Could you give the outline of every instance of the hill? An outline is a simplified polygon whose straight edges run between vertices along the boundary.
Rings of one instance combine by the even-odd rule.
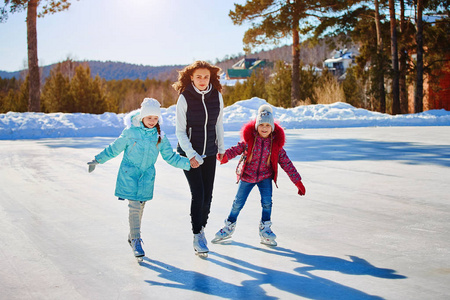
[[[145,80],[147,78],[151,79],[175,81],[177,78],[177,70],[183,69],[184,65],[149,66],[132,64],[128,63],[107,61],[106,62],[98,61],[82,61],[79,63],[85,63],[89,64],[93,76],[98,75],[106,80],[139,79]],[[224,71],[230,67],[245,56],[249,58],[253,58],[266,59],[274,62],[278,60],[282,60],[288,63],[292,63],[291,44],[283,46],[248,54],[239,54],[225,57],[221,60],[216,60],[215,64],[224,70]],[[309,65],[321,66],[323,61],[330,56],[331,51],[325,42],[314,45],[306,42],[301,45],[300,58],[304,64]],[[13,77],[20,78],[24,70],[13,72],[0,71],[0,78],[11,78]],[[56,65],[54,64],[42,67],[43,78],[48,77],[51,69]]]
[[[139,79],[145,80],[147,78],[152,79],[165,80],[169,79],[171,80],[176,79],[177,73],[176,71],[182,69],[185,65],[155,66],[148,66],[132,64],[120,62],[113,62],[109,61],[105,62],[97,61],[83,61],[79,63],[85,63],[89,64],[92,76],[98,75],[106,80]],[[0,78],[11,78],[13,77],[20,78],[24,70],[13,72],[0,71]],[[50,71],[56,64],[41,67],[43,78],[49,77]]]

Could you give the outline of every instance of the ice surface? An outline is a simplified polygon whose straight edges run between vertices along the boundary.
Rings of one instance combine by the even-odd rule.
[[[116,200],[113,194],[120,157],[99,166],[89,175],[86,163],[116,137],[76,137],[6,140],[0,141],[0,298],[5,299],[380,299],[448,299],[450,295],[450,143],[449,126],[426,127],[382,127],[319,129],[287,129],[287,152],[302,176],[307,192],[305,197],[298,196],[296,189],[284,172],[280,170],[278,189],[274,188],[273,227],[279,246],[272,248],[259,244],[258,225],[261,211],[257,189],[253,190],[239,218],[233,238],[223,244],[209,244],[210,254],[206,260],[194,255],[189,213],[190,193],[183,172],[158,159],[154,199],[146,205],[143,219],[142,236],[147,257],[141,265],[137,263],[127,242],[128,226],[127,202]],[[210,240],[223,225],[237,189],[234,172],[237,159],[217,167],[214,195],[206,236]],[[227,130],[225,138],[226,146],[234,145],[239,139],[239,132]],[[60,115],[61,124],[73,117],[69,124],[75,124],[75,115]],[[174,147],[176,140],[173,134],[168,134]],[[113,120],[115,116],[105,115],[98,117]],[[18,120],[26,117],[13,114]]]

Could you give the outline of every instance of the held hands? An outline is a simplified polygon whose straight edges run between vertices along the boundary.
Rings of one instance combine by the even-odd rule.
[[[195,156],[190,159],[191,168],[197,168],[204,162],[202,157],[198,154],[196,152]]]
[[[219,164],[224,164],[228,162],[228,157],[224,154],[220,154],[219,152],[216,156],[217,160],[221,163]]]
[[[304,196],[306,194],[306,190],[304,186],[300,180],[296,185],[298,189],[298,194],[302,196]]]
[[[93,160],[92,161],[87,163],[89,167],[88,170],[89,173],[93,172],[97,164],[98,166],[99,162],[95,159]]]

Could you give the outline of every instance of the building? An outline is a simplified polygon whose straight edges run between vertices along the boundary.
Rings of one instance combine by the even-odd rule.
[[[250,77],[253,71],[259,68],[261,68],[266,67],[271,65],[271,63],[266,60],[265,59],[261,60],[257,58],[243,58],[232,66],[230,69],[227,69],[227,79],[242,79]]]
[[[332,58],[326,59],[323,63],[323,67],[328,69],[334,76],[339,77],[345,74],[346,70],[354,64],[355,64],[355,59],[356,55],[355,55],[354,51],[350,51],[347,49],[342,50],[338,50],[334,51]]]

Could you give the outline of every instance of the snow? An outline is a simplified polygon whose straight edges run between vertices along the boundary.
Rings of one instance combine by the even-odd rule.
[[[348,104],[339,102],[329,105],[310,105],[287,109],[279,107],[273,107],[275,117],[285,129],[341,128],[352,127],[416,126],[450,126],[450,112],[443,110],[433,110],[420,113],[393,116],[356,108]],[[69,137],[91,137],[95,136],[114,137],[118,136],[123,129],[123,119],[125,114],[106,113],[99,115],[76,113],[65,114],[61,113],[21,113],[9,112],[0,116],[0,139],[27,139]],[[243,124],[254,118],[260,105],[268,103],[264,100],[259,98],[254,98],[247,100],[242,100],[224,109],[224,126],[226,131],[239,131]],[[173,134],[175,130],[175,117],[176,111],[175,105],[168,108],[162,108],[163,130],[168,134]]]
[[[193,255],[189,213],[190,193],[183,172],[158,159],[154,199],[147,203],[143,217],[142,234],[147,257],[141,265],[136,262],[126,241],[128,230],[127,202],[117,200],[113,195],[116,176],[121,159],[116,158],[88,173],[86,164],[121,132],[123,115],[7,113],[0,116],[0,194],[0,287],[2,299],[353,299],[448,299],[450,274],[450,160],[449,111],[436,111],[396,117],[356,109],[346,104],[308,106],[291,109],[274,108],[275,114],[286,129],[286,151],[303,178],[308,194],[301,198],[285,173],[280,170],[278,188],[274,188],[272,221],[279,245],[271,248],[260,244],[257,227],[261,212],[257,188],[252,192],[240,216],[233,239],[223,244],[209,244],[211,252],[206,260]],[[223,224],[237,189],[234,172],[237,162],[235,158],[227,164],[217,166],[214,197],[206,234],[209,241]],[[255,114],[263,99],[250,99],[226,108],[225,143],[228,148],[239,141],[238,129]],[[174,147],[177,142],[173,132],[174,106],[163,112],[165,129]]]

